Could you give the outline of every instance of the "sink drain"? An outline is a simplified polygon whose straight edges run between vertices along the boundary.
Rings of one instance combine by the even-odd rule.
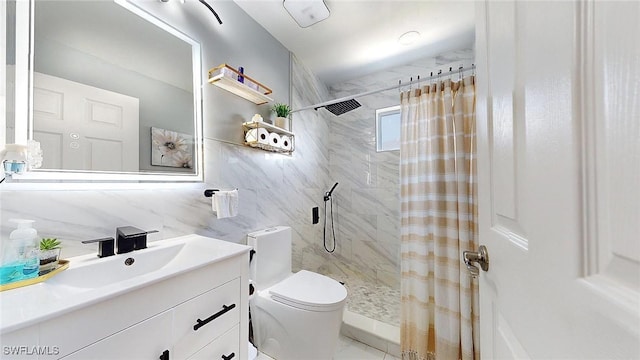
[[[124,261],[124,263],[127,267],[128,266],[132,265],[134,262],[135,261],[134,258],[130,258],[132,257],[128,258]]]

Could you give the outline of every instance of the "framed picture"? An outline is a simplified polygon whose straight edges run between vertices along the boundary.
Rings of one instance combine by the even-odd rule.
[[[186,134],[160,128],[151,127],[151,165],[158,166],[185,168],[193,168],[193,136]]]

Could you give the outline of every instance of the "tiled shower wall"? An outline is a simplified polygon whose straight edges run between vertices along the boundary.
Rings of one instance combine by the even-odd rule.
[[[329,183],[339,182],[334,194],[334,219],[338,247],[329,263],[320,264],[304,263],[304,268],[319,266],[321,272],[329,273],[349,283],[368,283],[372,287],[378,286],[399,290],[400,278],[399,151],[376,152],[376,137],[375,110],[399,104],[399,91],[395,89],[357,99],[363,106],[340,116],[328,115],[331,121],[329,159],[330,175]],[[474,49],[465,49],[427,58],[415,63],[333,85],[330,89],[331,98],[339,98],[391,86],[401,80],[405,83],[419,75],[424,78],[441,69],[447,74],[449,67],[456,69],[461,65],[468,69],[473,62]],[[453,78],[457,79],[458,74],[454,71]]]

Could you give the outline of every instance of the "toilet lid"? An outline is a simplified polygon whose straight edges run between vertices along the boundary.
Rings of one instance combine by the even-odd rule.
[[[274,300],[299,308],[315,311],[331,311],[342,307],[347,295],[346,288],[338,282],[326,276],[304,270],[301,270],[270,288],[269,293]]]

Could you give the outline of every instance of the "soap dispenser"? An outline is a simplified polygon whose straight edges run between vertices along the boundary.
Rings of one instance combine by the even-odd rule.
[[[2,241],[2,256],[0,260],[0,285],[22,280],[24,276],[23,272],[24,262],[19,253],[19,248],[13,242],[7,241]]]
[[[38,239],[38,232],[33,227],[34,220],[14,219],[9,220],[9,221],[17,224],[17,229],[13,230],[9,236],[10,247],[14,249],[13,253],[18,255],[17,256],[16,260],[18,264],[22,264],[22,280],[34,278],[34,277],[38,276],[38,271],[40,267],[40,251]]]

